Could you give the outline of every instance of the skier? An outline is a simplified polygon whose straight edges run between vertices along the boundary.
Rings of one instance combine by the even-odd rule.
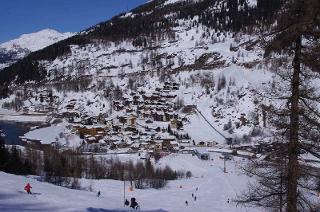
[[[198,191],[198,187],[197,186],[196,191]]]
[[[188,206],[188,201],[185,201],[186,206]]]
[[[125,204],[126,207],[128,207],[130,203],[126,198],[124,205]]]
[[[228,197],[227,203],[230,203],[230,199]]]
[[[130,207],[137,210],[140,208],[138,203],[136,202],[136,198],[132,197],[134,198],[131,198],[131,202]]]
[[[194,194],[192,192],[192,197],[194,197]]]
[[[27,183],[25,187],[24,188],[25,191],[29,194],[31,194],[31,190],[32,188],[30,184],[31,183]]]
[[[97,196],[98,197],[100,197],[101,193],[102,192],[98,191]]]
[[[194,201],[196,201],[197,197],[195,195],[194,197]]]

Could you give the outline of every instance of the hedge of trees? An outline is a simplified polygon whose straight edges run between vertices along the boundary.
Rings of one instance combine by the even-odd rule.
[[[5,146],[3,139],[0,138],[0,171],[2,171],[18,175],[40,175],[44,181],[52,183],[61,186],[69,187],[75,189],[79,189],[80,187],[79,178],[98,179],[110,179],[130,181],[132,185],[139,189],[150,188],[161,188],[165,186],[168,180],[174,180],[180,178],[191,176],[191,172],[174,171],[168,166],[164,168],[156,168],[149,159],[144,162],[139,162],[135,164],[131,161],[127,162],[122,162],[116,159],[106,159],[101,157],[87,156],[81,154],[75,151],[69,150],[62,151],[58,150],[53,147],[47,147],[40,151],[30,147],[23,147],[19,149],[13,146],[9,148]]]
[[[139,162],[135,164],[131,161],[127,162],[122,162],[119,160],[100,158],[102,157],[97,158],[93,156],[86,157],[70,150],[61,153],[57,150],[51,148],[45,151],[44,160],[44,166],[45,180],[52,183],[72,187],[70,188],[75,188],[79,187],[78,182],[78,178],[101,179],[109,179],[130,181],[132,185],[134,184],[136,188],[140,189],[149,188],[161,188],[165,186],[168,180],[174,180],[180,178],[186,177],[186,173],[181,171],[177,172],[172,170],[170,167],[160,168],[155,168],[149,159],[144,162]]]
[[[4,171],[5,172],[19,175],[34,174],[32,167],[29,160],[21,158],[20,153],[20,152],[14,145],[10,150],[5,147],[5,145],[4,141],[2,137],[0,137],[0,171]]]

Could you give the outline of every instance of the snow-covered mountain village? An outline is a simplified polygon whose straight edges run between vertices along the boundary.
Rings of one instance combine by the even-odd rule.
[[[0,211],[86,211],[91,212],[140,210],[145,211],[209,211],[320,211],[320,177],[319,134],[320,130],[319,77],[319,53],[320,3],[316,0],[289,0],[153,0],[144,2],[136,8],[120,13],[109,20],[75,32],[62,33],[49,29],[23,35],[0,45],[0,189]],[[293,12],[298,15],[288,19]]]

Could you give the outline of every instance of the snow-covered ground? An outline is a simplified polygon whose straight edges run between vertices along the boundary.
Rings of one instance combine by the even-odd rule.
[[[193,114],[189,116],[188,116],[190,123],[185,125],[184,128],[186,132],[188,132],[192,139],[196,141],[204,141],[202,142],[211,141],[215,140],[214,141],[221,144],[225,143],[225,140],[223,136],[222,136],[209,125],[199,114]]]
[[[78,147],[80,144],[82,140],[80,137],[71,133],[72,127],[68,127],[69,125],[68,123],[64,122],[62,123],[56,124],[51,126],[33,130],[25,134],[24,137],[31,140],[38,140],[43,144],[50,144],[55,142],[59,142],[60,145],[66,145],[69,147]]]
[[[43,114],[28,114],[28,115],[17,112],[12,110],[8,110],[3,108],[0,108],[0,120],[5,121],[24,122],[44,122],[47,120],[47,116]]]
[[[165,211],[176,212],[187,211],[211,212],[215,211],[228,212],[255,211],[261,211],[260,209],[239,207],[231,201],[244,189],[249,178],[240,173],[238,166],[244,162],[238,158],[233,161],[227,162],[227,173],[223,173],[223,160],[219,159],[219,154],[211,153],[212,160],[206,161],[199,160],[196,156],[177,154],[172,154],[160,160],[157,165],[160,166],[170,165],[174,170],[191,170],[194,176],[190,179],[183,179],[169,182],[168,186],[160,190],[153,189],[129,191],[129,184],[127,181],[125,186],[126,194],[126,198],[136,197],[142,211]],[[81,180],[81,185],[86,190],[73,190],[37,181],[35,177],[27,177],[11,175],[0,172],[0,211],[128,211],[123,206],[123,182],[112,180]],[[34,195],[28,195],[23,191],[24,185],[29,181],[33,188]],[[101,196],[99,199],[96,195],[97,191],[101,191]],[[196,202],[192,197],[192,193],[197,197]],[[188,206],[185,205],[185,201],[189,202]],[[124,159],[129,159],[126,154]],[[90,186],[93,191],[88,191]],[[230,204],[226,201],[230,199]],[[117,156],[121,159],[121,155]]]
[[[5,116],[0,114],[0,120],[6,121],[23,122],[45,122],[47,117],[48,116],[42,115],[7,115]]]

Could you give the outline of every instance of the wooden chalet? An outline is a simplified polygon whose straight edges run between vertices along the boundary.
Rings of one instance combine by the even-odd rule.
[[[74,127],[77,132],[81,135],[87,135],[96,136],[100,136],[105,135],[105,134],[107,130],[107,128],[102,126],[89,126],[79,125],[75,125]]]

